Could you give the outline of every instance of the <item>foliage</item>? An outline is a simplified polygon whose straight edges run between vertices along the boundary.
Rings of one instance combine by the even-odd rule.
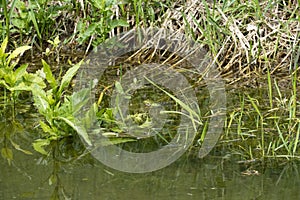
[[[81,64],[81,62],[75,65],[69,69],[61,79],[60,82],[56,80],[52,73],[49,65],[42,59],[43,69],[39,71],[38,70],[38,74],[47,80],[47,81],[51,89],[45,90],[37,85],[34,86],[33,95],[35,104],[40,114],[44,117],[45,121],[41,120],[40,125],[44,132],[44,137],[35,141],[33,145],[34,149],[39,152],[43,154],[48,154],[43,147],[49,145],[52,141],[56,141],[68,136],[78,133],[88,145],[92,145],[89,139],[85,129],[81,125],[81,123],[73,116],[85,105],[87,98],[88,90],[84,90],[76,92],[71,95],[63,95],[66,88],[68,88],[71,81],[74,75],[75,75]]]
[[[18,65],[17,67],[18,61],[13,62],[13,59],[17,58],[18,56],[22,54],[27,50],[31,48],[30,46],[25,46],[19,47],[12,52],[6,53],[5,52],[7,46],[8,40],[6,37],[1,46],[0,53],[0,85],[4,86],[5,88],[14,94],[15,94],[15,91],[31,91],[32,89],[32,85],[34,84],[38,84],[41,88],[45,87],[45,85],[42,80],[42,79],[35,75],[26,71],[28,64],[24,64],[18,67]]]
[[[39,0],[35,1],[29,0],[26,2],[19,0],[15,0],[11,1],[1,1],[3,2],[2,6],[8,8],[4,14],[6,21],[6,35],[8,36],[17,35],[21,41],[24,37],[35,36],[31,39],[33,44],[34,38],[38,38],[38,44],[42,45],[43,38],[48,38],[52,36],[54,30],[56,30],[57,23],[56,20],[60,15],[60,13],[69,7],[66,5],[60,6],[59,4],[51,3],[47,0]]]
[[[78,26],[78,32],[79,30],[78,38],[78,42],[81,44],[91,38],[94,38],[94,43],[93,41],[94,46],[98,45],[102,42],[107,38],[109,32],[113,29],[117,27],[129,27],[127,20],[121,19],[113,19],[114,15],[113,11],[118,4],[120,4],[115,1],[92,0],[90,0],[89,3],[91,8],[90,15],[85,18],[80,19]]]
[[[64,1],[42,0],[14,0],[8,1],[2,0],[0,6],[0,27],[3,40],[0,51],[0,88],[4,90],[2,99],[12,102],[18,101],[20,94],[32,92],[37,109],[43,118],[39,123],[44,132],[41,138],[34,142],[34,148],[41,153],[48,155],[49,151],[45,147],[54,142],[73,135],[80,135],[86,143],[90,143],[83,125],[76,120],[74,116],[86,101],[87,91],[81,91],[68,95],[67,90],[74,75],[79,68],[79,64],[69,69],[65,75],[58,80],[53,75],[49,65],[42,60],[43,69],[35,73],[29,73],[28,64],[19,64],[19,57],[32,47],[28,46],[21,46],[9,52],[8,38],[14,41],[13,45],[24,43],[30,44],[43,52],[46,48],[46,53],[41,55],[53,56],[58,59],[63,55],[60,51],[64,45],[71,46],[75,44],[76,48],[70,49],[84,48],[88,45],[96,46],[108,37],[123,31],[128,27],[140,26],[159,25],[175,31],[184,31],[209,49],[217,66],[230,85],[241,83],[237,88],[248,87],[247,91],[233,91],[240,96],[228,116],[226,132],[222,139],[221,143],[234,148],[230,151],[240,155],[242,159],[249,160],[258,158],[273,157],[299,158],[299,137],[300,133],[299,110],[299,94],[298,90],[299,76],[297,72],[299,65],[299,3],[291,1],[242,1],[216,1],[212,3],[205,1],[181,1],[177,2],[150,0],[90,0],[86,1],[68,0]],[[113,115],[113,108],[106,108],[100,110],[97,115],[105,134],[121,133],[124,131]],[[0,140],[4,145],[0,152],[10,163],[13,157],[11,145],[16,149],[20,148],[13,141],[10,134],[5,133],[0,136]],[[260,87],[264,90],[267,85],[267,103],[263,94],[251,93],[250,87]],[[140,125],[148,120],[147,115],[141,113],[131,117]],[[15,110],[9,112],[3,108],[0,113],[12,113],[13,121],[4,123],[9,127],[19,127],[14,119]],[[196,112],[186,107],[192,119],[197,123],[201,122]],[[160,88],[159,89],[184,108],[184,104]],[[261,78],[267,75],[267,84],[256,78]],[[46,40],[53,47],[45,46]],[[34,56],[39,56],[33,49]],[[1,130],[7,127],[0,125]],[[85,124],[89,123],[87,118]]]

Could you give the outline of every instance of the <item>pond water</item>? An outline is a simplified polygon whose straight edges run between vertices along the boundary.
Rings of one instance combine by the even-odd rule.
[[[300,163],[292,162],[282,162],[273,164],[258,162],[249,163],[240,161],[240,159],[226,153],[226,149],[220,144],[207,156],[202,159],[196,157],[198,150],[195,146],[172,164],[160,170],[152,172],[139,174],[133,174],[117,171],[104,165],[90,155],[80,156],[80,146],[77,153],[71,160],[65,155],[57,155],[44,158],[33,150],[32,143],[38,136],[38,116],[29,110],[34,107],[29,103],[21,106],[25,109],[17,108],[18,112],[15,117],[17,124],[6,121],[6,118],[11,117],[11,113],[0,114],[0,149],[8,144],[13,150],[13,160],[10,165],[4,158],[0,158],[0,200],[15,199],[33,200],[63,199],[82,200],[88,199],[103,200],[121,200],[125,199],[140,200],[150,200],[154,199],[165,200],[207,199],[226,200],[244,199],[248,200],[261,199],[300,199]],[[14,149],[9,142],[4,139],[5,134],[24,149],[32,151],[34,155],[27,155]]]
[[[300,193],[300,187],[299,164],[291,163],[273,168],[262,168],[261,165],[248,167],[242,164],[238,164],[234,161],[210,155],[203,159],[198,159],[192,156],[184,155],[174,163],[169,166],[158,171],[141,174],[132,174],[116,171],[107,167],[87,156],[79,160],[68,163],[54,162],[53,159],[41,160],[39,155],[31,155],[31,156],[16,152],[14,160],[10,167],[4,158],[0,160],[0,199],[72,199],[94,199],[105,200],[132,199],[136,200],[145,199],[159,199],[163,200],[174,199],[182,200],[191,199],[250,199],[299,199]],[[50,178],[51,174],[56,175],[56,179]]]

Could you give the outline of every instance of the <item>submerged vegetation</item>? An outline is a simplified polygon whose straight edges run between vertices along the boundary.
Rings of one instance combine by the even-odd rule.
[[[269,159],[300,160],[300,113],[299,88],[300,74],[299,70],[300,44],[300,2],[295,0],[261,1],[244,1],[240,0],[226,1],[187,1],[129,0],[125,1],[91,0],[86,1],[74,0],[57,1],[49,0],[24,1],[18,0],[2,0],[0,6],[1,36],[0,63],[0,132],[1,154],[10,164],[13,159],[13,148],[31,155],[31,150],[25,150],[13,139],[13,135],[19,133],[28,126],[34,126],[33,130],[37,132],[32,138],[33,149],[44,155],[56,154],[58,149],[70,148],[81,156],[84,151],[79,137],[83,138],[84,143],[91,144],[83,125],[73,116],[84,106],[86,91],[74,92],[72,80],[84,61],[80,61],[94,48],[109,38],[136,27],[161,27],[171,30],[175,33],[183,32],[207,49],[225,82],[228,99],[225,128],[213,154],[224,157],[237,157],[238,162],[254,162]],[[168,143],[174,136],[172,130],[177,125],[175,121],[164,133],[159,132],[154,139],[134,137],[126,133],[121,123],[113,116],[117,109],[109,107],[109,100],[115,87],[118,92],[124,92],[119,84],[123,74],[130,68],[138,67],[140,63],[166,63],[172,65],[184,59],[155,49],[145,49],[128,56],[105,72],[104,80],[99,80],[97,98],[95,109],[98,120],[107,137],[114,143],[127,149],[142,148],[147,152],[154,145],[161,146]],[[178,107],[187,110],[202,127],[195,139],[192,150],[200,148],[211,113],[205,106],[206,98],[196,91],[202,113],[190,109],[170,93],[153,83],[148,89],[165,95],[146,94],[142,97],[137,96],[130,102],[138,106],[130,111],[129,117],[140,126],[151,126],[152,121],[147,104],[154,110],[155,105],[164,106],[166,113],[178,113]],[[28,115],[34,113],[38,122],[29,125],[19,123],[19,115]],[[205,85],[200,74],[199,77],[189,77],[196,90],[205,90]],[[36,109],[18,110],[18,104],[34,105]],[[149,103],[152,99],[159,102]],[[68,157],[60,151],[62,157]]]

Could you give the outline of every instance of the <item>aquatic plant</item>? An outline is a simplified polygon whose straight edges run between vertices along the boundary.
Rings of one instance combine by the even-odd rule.
[[[53,75],[51,71],[50,66],[42,59],[43,69],[37,72],[41,77],[45,78],[49,85],[50,89],[45,90],[37,85],[33,86],[32,94],[33,94],[34,103],[37,108],[39,113],[43,116],[44,120],[40,120],[40,127],[43,129],[44,133],[41,138],[36,140],[33,144],[34,149],[39,152],[46,155],[49,153],[44,149],[44,146],[48,146],[53,141],[58,141],[63,138],[76,134],[80,135],[87,144],[92,145],[89,139],[85,129],[81,125],[81,124],[74,116],[80,109],[85,103],[87,95],[88,90],[84,90],[76,92],[71,95],[63,94],[70,84],[72,79],[81,65],[81,61],[67,70],[67,71],[61,79],[56,79]]]
[[[0,84],[4,89],[9,91],[9,95],[7,95],[7,100],[13,102],[13,111],[14,109],[14,104],[18,97],[21,92],[28,91],[32,91],[34,85],[39,85],[40,88],[44,88],[46,86],[41,78],[35,74],[27,72],[28,64],[17,65],[19,60],[18,56],[22,55],[25,51],[31,48],[30,46],[24,46],[16,48],[14,51],[5,53],[8,43],[8,38],[6,37],[3,42],[0,49]],[[14,115],[14,111],[12,114]]]
[[[1,109],[0,114],[1,118],[0,125],[0,143],[3,142],[3,146],[1,150],[1,155],[8,161],[9,165],[13,159],[13,148],[26,154],[32,154],[30,151],[22,149],[20,145],[12,139],[18,134],[22,133],[24,128],[22,124],[16,119],[16,115],[17,111],[15,108],[16,104],[20,103],[21,101],[19,98],[20,95],[26,92],[28,93],[32,91],[33,85],[37,85],[41,88],[44,88],[46,86],[41,78],[35,74],[27,72],[28,64],[18,65],[19,57],[27,50],[31,48],[30,46],[23,46],[17,48],[11,52],[6,52],[8,44],[8,37],[6,37],[2,43],[0,49],[0,88],[3,89],[3,96],[1,96]]]

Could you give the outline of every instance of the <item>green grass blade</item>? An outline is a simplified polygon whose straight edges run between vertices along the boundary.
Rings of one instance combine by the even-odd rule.
[[[198,121],[201,121],[200,116],[193,110],[187,105],[179,99],[177,98],[173,95],[163,89],[156,84],[152,81],[146,77],[143,77],[153,85],[165,93],[177,103],[183,108],[190,113],[191,116],[196,117]]]

